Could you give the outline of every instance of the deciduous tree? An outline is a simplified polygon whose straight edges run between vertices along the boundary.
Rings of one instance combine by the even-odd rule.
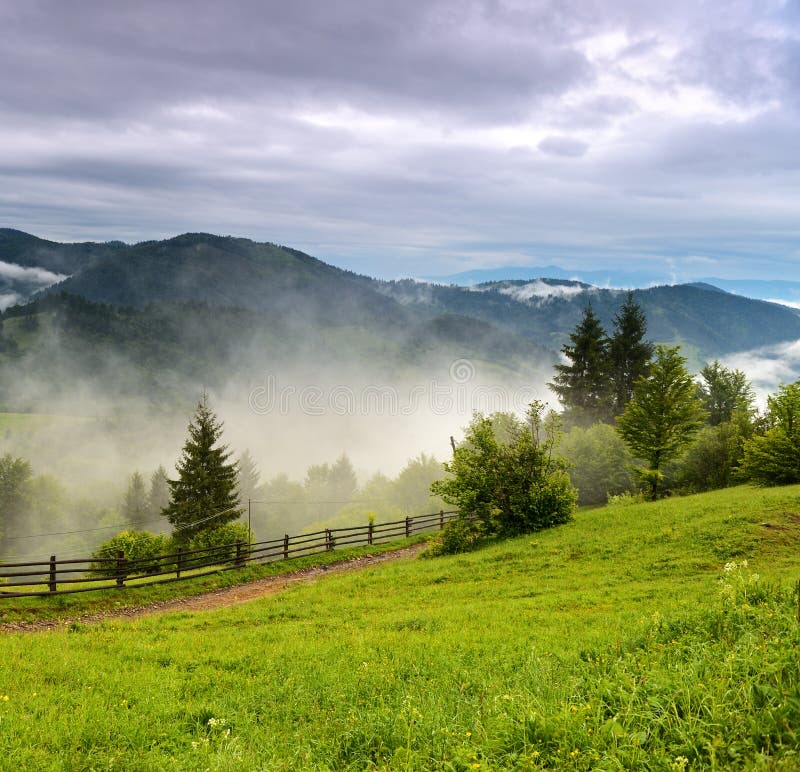
[[[727,369],[716,360],[710,364],[706,365],[700,372],[703,382],[698,386],[700,399],[708,415],[707,421],[710,425],[715,426],[732,420],[737,413],[751,418],[755,399],[753,389],[743,371]]]
[[[9,452],[0,457],[0,537],[5,541],[21,530],[29,501],[29,486],[32,476],[31,464],[26,459],[13,457]]]
[[[557,430],[553,419],[543,419],[543,404],[534,402],[529,409],[526,423],[512,419],[508,441],[501,441],[495,432],[492,418],[476,414],[467,430],[464,442],[454,449],[452,461],[445,463],[444,467],[449,476],[432,484],[431,491],[446,501],[457,506],[464,515],[474,515],[480,520],[484,533],[498,533],[506,535],[533,531],[565,522],[571,517],[575,502],[575,492],[569,481],[563,460],[554,454]]]
[[[765,434],[753,437],[744,444],[744,458],[742,464],[742,474],[757,485],[780,485],[800,482],[800,381],[790,384],[781,386],[777,392],[768,398],[767,413],[767,423],[769,427]]]

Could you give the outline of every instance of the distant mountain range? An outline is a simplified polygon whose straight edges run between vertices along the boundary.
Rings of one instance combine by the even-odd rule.
[[[601,288],[647,288],[655,286],[676,284],[675,278],[666,272],[642,269],[638,271],[604,270],[571,270],[552,265],[540,266],[510,266],[487,269],[477,269],[444,276],[426,277],[428,281],[463,286],[473,286],[478,284],[513,280],[530,281],[539,278],[570,279],[585,282]],[[705,284],[746,297],[800,305],[800,281],[788,280],[727,279],[716,277],[705,277],[694,280],[691,284]]]
[[[147,391],[154,401],[180,388],[180,376],[218,385],[235,376],[302,363],[309,371],[382,372],[388,378],[442,371],[457,358],[479,361],[488,380],[549,380],[559,350],[578,321],[586,304],[591,303],[608,330],[625,293],[553,275],[532,280],[492,281],[466,287],[409,280],[386,282],[344,271],[289,247],[197,233],[132,245],[112,243],[57,244],[15,230],[0,230],[0,300],[5,296],[0,337],[0,388],[10,395],[21,371],[32,374],[29,382],[65,383],[76,375],[113,384],[117,390]],[[682,345],[692,368],[729,353],[800,339],[800,316],[789,308],[732,294],[712,282],[638,289],[633,293],[647,314],[651,340]]]

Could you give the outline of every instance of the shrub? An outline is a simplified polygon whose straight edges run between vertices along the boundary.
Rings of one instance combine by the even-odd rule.
[[[127,561],[137,561],[135,565],[131,567],[131,573],[157,573],[161,567],[166,567],[166,561],[159,559],[164,555],[168,554],[173,551],[173,543],[169,536],[162,534],[156,534],[146,531],[125,530],[105,542],[91,556],[96,559],[116,559],[120,550]],[[90,572],[99,575],[112,575],[115,569],[111,564],[98,562],[90,564]]]
[[[744,443],[744,457],[741,468],[742,475],[757,485],[782,485],[800,482],[800,381],[790,384],[781,386],[775,394],[769,396],[765,420],[769,428],[763,436],[756,436]]]
[[[442,555],[455,554],[469,551],[475,548],[484,535],[480,522],[463,516],[453,520],[449,521],[438,535],[430,541],[423,555],[427,557],[434,557]]]
[[[558,432],[555,419],[542,420],[543,405],[534,402],[529,408],[527,425],[506,413],[487,417],[476,413],[468,428],[462,445],[454,449],[452,461],[444,465],[450,477],[433,483],[431,487],[432,492],[480,521],[482,534],[511,535],[534,531],[570,520],[576,501],[576,494],[564,472],[565,462],[553,453]]]
[[[696,440],[689,448],[678,466],[675,481],[680,488],[692,492],[700,492],[727,487],[735,482],[735,471],[742,459],[745,440],[747,435],[748,427],[743,421],[726,421],[713,426],[704,427],[698,434]]]
[[[193,562],[202,563],[215,562],[224,563],[236,558],[236,542],[249,543],[248,529],[244,523],[227,523],[212,529],[198,533],[190,540],[188,550],[200,550],[211,549],[215,551],[190,557]]]

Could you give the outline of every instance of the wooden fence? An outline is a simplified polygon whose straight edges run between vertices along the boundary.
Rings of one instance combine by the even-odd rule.
[[[378,544],[409,537],[422,532],[443,528],[445,523],[459,516],[457,511],[441,511],[436,513],[411,517],[387,523],[329,529],[253,543],[242,542],[196,550],[179,550],[174,553],[135,560],[128,559],[121,551],[113,558],[83,558],[60,560],[53,554],[48,561],[0,563],[0,598],[52,595],[139,586],[178,581],[228,570],[243,568],[250,564],[260,564],[329,552],[339,548]]]

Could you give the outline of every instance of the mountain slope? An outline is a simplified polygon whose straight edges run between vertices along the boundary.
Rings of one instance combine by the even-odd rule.
[[[287,321],[295,333],[345,326],[363,328],[382,339],[431,334],[434,339],[445,331],[449,343],[482,338],[468,333],[471,318],[490,328],[489,337],[497,343],[505,331],[509,345],[494,346],[494,359],[507,357],[509,347],[530,352],[530,344],[557,352],[578,321],[585,305],[590,301],[608,330],[624,296],[620,290],[605,290],[565,279],[495,282],[467,288],[410,281],[383,282],[344,271],[294,249],[247,239],[188,233],[165,241],[145,242],[130,246],[119,243],[60,245],[18,232],[0,230],[0,260],[71,272],[70,277],[46,291],[53,293],[67,292],[94,302],[143,309],[150,304],[204,303],[214,308],[239,308]],[[734,352],[800,339],[800,317],[787,308],[730,294],[708,284],[659,286],[634,292],[648,316],[650,338],[658,342],[681,344],[695,367],[710,359]]]
[[[141,307],[153,302],[174,301],[199,301],[214,305],[285,314],[334,324],[351,323],[368,323],[377,319],[402,324],[408,319],[397,303],[388,303],[367,284],[354,275],[326,264],[301,252],[271,244],[260,244],[247,240],[201,234],[185,234],[165,241],[141,243],[93,261],[79,272],[52,290],[71,293],[98,302]]]
[[[387,282],[382,285],[385,292],[418,313],[443,312],[460,314],[492,322],[513,333],[558,350],[578,322],[586,304],[591,303],[607,330],[611,329],[614,315],[624,300],[624,291],[604,290],[577,282],[545,280],[531,282],[509,281],[478,285],[472,288],[426,284],[411,281]],[[648,318],[648,337],[658,342],[683,345],[695,364],[730,353],[800,338],[800,317],[784,307],[727,293],[709,285],[673,285],[634,291],[634,297],[642,306]]]

